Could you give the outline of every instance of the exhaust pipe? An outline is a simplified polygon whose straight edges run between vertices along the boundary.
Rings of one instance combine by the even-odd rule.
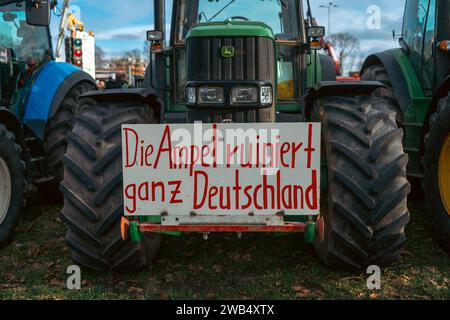
[[[166,32],[165,10],[165,0],[154,0],[154,16],[155,30],[162,31],[163,37],[162,45],[165,46]]]
[[[439,18],[437,22],[438,27],[437,28],[437,40],[440,41],[446,40],[450,40],[450,17],[448,13],[450,9],[450,1],[446,1],[442,0],[443,1],[438,2],[438,14]]]

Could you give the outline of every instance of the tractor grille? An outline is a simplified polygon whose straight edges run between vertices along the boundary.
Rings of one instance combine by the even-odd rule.
[[[275,69],[274,64],[275,49],[273,41],[267,38],[253,37],[203,37],[201,38],[192,38],[188,40],[187,45],[188,68],[187,81],[194,81],[269,81],[275,84]],[[225,46],[232,46],[235,50],[235,55],[231,58],[226,58],[222,57],[222,48]]]
[[[219,86],[222,80],[226,83],[233,82],[240,83],[248,81],[269,83],[275,86],[275,45],[271,39],[256,37],[202,37],[187,39],[187,59],[188,63],[187,82],[209,82]],[[239,123],[274,122],[275,118],[275,111],[274,105],[263,108],[233,107],[220,107],[188,108],[188,122],[201,121],[205,123],[219,123],[225,121],[230,121]],[[226,46],[234,47],[234,56],[230,58],[222,57],[222,49]]]

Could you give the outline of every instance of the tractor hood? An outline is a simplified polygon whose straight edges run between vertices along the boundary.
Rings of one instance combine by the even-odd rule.
[[[201,23],[191,28],[187,36],[187,39],[191,38],[206,37],[231,37],[235,36],[246,37],[261,37],[275,40],[274,34],[271,28],[266,24],[262,22],[248,21],[239,21],[230,19],[223,22],[219,22]]]
[[[275,117],[274,96],[277,81],[276,76],[276,51],[275,38],[272,30],[266,23],[231,19],[224,22],[204,23],[194,26],[187,35],[186,47],[187,61],[187,69],[186,86],[188,91],[194,92],[199,98],[188,103],[190,110],[199,110],[196,115],[191,115],[193,120],[202,119],[206,122],[211,122],[214,118],[212,109],[217,117],[222,117],[225,109],[233,109],[227,116],[234,121],[240,122],[244,121],[243,112],[249,112],[245,119],[255,119],[248,121],[273,122]],[[208,88],[218,93],[215,98],[208,100],[202,98]],[[244,101],[234,101],[233,99],[239,100],[241,95],[245,96]],[[247,90],[252,91],[251,95]],[[270,98],[265,99],[265,95]]]

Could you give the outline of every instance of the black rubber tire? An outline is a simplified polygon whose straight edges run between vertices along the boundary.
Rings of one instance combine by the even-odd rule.
[[[404,229],[409,220],[409,212],[407,206],[407,196],[411,189],[406,177],[406,167],[409,157],[404,153],[402,143],[403,131],[397,127],[394,111],[386,100],[371,96],[359,96],[355,97],[327,97],[319,100],[314,104],[313,119],[322,123],[323,151],[326,155],[328,168],[328,199],[327,208],[320,213],[324,224],[323,240],[316,231],[315,246],[318,255],[326,265],[340,268],[360,269],[370,265],[383,266],[395,261],[406,240]]]
[[[63,158],[64,170],[64,179],[60,186],[64,197],[64,206],[61,217],[68,229],[66,237],[67,244],[71,248],[73,260],[81,266],[100,271],[118,271],[123,272],[132,271],[148,265],[152,262],[158,253],[162,238],[161,234],[146,234],[142,243],[134,243],[129,240],[125,241],[121,240],[120,223],[123,214],[122,173],[121,124],[143,124],[156,122],[151,108],[147,105],[116,103],[97,105],[90,100],[82,101],[79,115],[75,119],[73,131],[68,135],[69,141],[67,153]]]
[[[328,56],[323,54],[319,54],[320,63],[321,67],[321,74],[322,78],[321,81],[336,81],[337,75],[336,66],[333,60]]]
[[[438,164],[445,137],[450,133],[450,95],[440,100],[437,113],[433,114],[430,119],[430,129],[425,138],[425,155],[423,159],[424,171],[423,188],[431,216],[431,220],[435,231],[435,235],[440,241],[446,249],[450,251],[450,213],[445,208],[441,196],[438,177]]]
[[[59,185],[63,178],[64,173],[62,161],[62,157],[66,153],[67,147],[67,132],[71,131],[73,126],[73,119],[77,112],[79,97],[83,94],[89,91],[95,90],[95,86],[88,82],[81,82],[72,88],[64,99],[54,116],[49,119],[47,123],[44,141],[44,145],[48,167],[55,179],[49,183],[39,185],[39,192],[42,197],[51,202],[58,202],[63,199],[59,191]]]
[[[368,81],[376,81],[380,82],[385,85],[385,88],[381,88],[376,90],[373,95],[388,100],[391,104],[397,105],[394,92],[393,87],[388,75],[387,71],[383,65],[373,65],[366,68],[361,76],[361,80]]]
[[[385,88],[380,88],[374,91],[373,94],[374,96],[382,98],[388,101],[393,107],[396,113],[396,120],[399,125],[403,127],[403,113],[396,100],[394,91],[392,83],[390,80],[387,72],[383,65],[373,65],[365,69],[361,77],[361,80],[368,81],[376,81],[380,82],[385,85]]]
[[[11,178],[10,185],[11,183],[11,192],[10,203],[3,220],[0,224],[0,247],[1,247],[7,244],[11,241],[15,228],[19,221],[20,212],[22,208],[24,199],[23,197],[25,184],[24,181],[24,175],[25,163],[20,159],[21,150],[20,146],[16,143],[14,134],[8,130],[4,125],[0,124],[0,158],[4,160],[8,168],[9,174]]]

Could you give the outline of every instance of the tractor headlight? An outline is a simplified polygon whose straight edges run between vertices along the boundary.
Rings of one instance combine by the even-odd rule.
[[[232,89],[231,96],[231,104],[233,105],[246,104],[256,104],[258,101],[258,91],[256,87],[236,87]]]
[[[262,86],[261,89],[260,96],[260,100],[262,105],[271,105],[273,102],[273,97],[272,88],[269,86]]]
[[[223,104],[224,102],[224,89],[220,87],[200,87],[198,93],[198,104],[202,105],[215,104]]]
[[[197,102],[197,91],[195,87],[187,87],[186,90],[186,104],[189,105],[195,105]]]

